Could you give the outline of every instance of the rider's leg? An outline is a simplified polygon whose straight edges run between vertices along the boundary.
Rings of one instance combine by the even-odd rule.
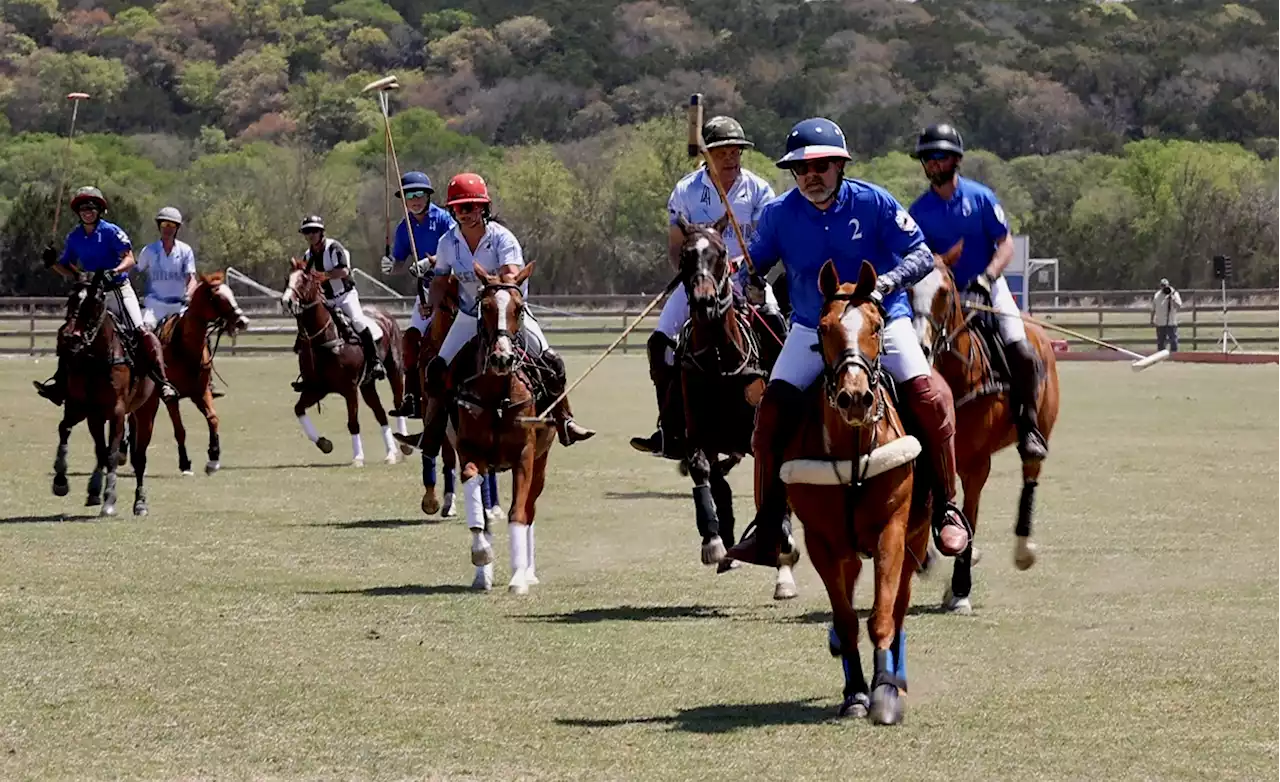
[[[1000,311],[999,331],[1009,365],[1011,378],[1011,401],[1014,407],[1013,414],[1019,437],[1018,452],[1024,461],[1038,462],[1047,458],[1047,443],[1038,426],[1038,395],[1040,379],[1038,360],[1026,336],[1025,325],[1005,280],[1001,276],[993,289],[993,305]]]
[[[108,291],[106,299],[107,306],[121,321],[123,327],[138,334],[140,345],[146,354],[151,366],[152,374],[158,385],[161,398],[167,402],[178,397],[177,391],[168,380],[163,355],[163,348],[157,336],[143,325],[144,321],[136,294],[130,284],[126,283],[114,291]]]
[[[454,359],[476,332],[477,319],[473,316],[459,311],[438,352],[428,365],[426,381],[427,387],[423,389],[426,400],[423,412],[424,431],[420,443],[421,450],[429,457],[437,456],[444,439],[448,416],[448,405],[450,394],[447,381],[448,369]]]
[[[757,512],[753,523],[755,533],[745,537],[725,554],[729,559],[770,567],[778,566],[778,550],[787,509],[786,487],[780,476],[785,449],[803,417],[805,390],[822,374],[822,357],[813,349],[818,343],[817,330],[797,325],[788,334],[757,413],[752,442],[755,470]]]
[[[418,370],[419,357],[423,336],[428,333],[430,322],[422,313],[415,299],[410,325],[403,335],[403,349],[405,369],[405,390],[403,407],[389,411],[393,415],[408,417],[416,417],[420,412],[420,402],[424,393],[420,386],[420,378]]]
[[[679,381],[679,370],[674,365],[674,352],[678,336],[689,316],[687,293],[683,286],[679,286],[671,292],[661,312],[657,327],[649,339],[647,345],[650,374],[657,395],[660,426],[649,438],[631,438],[632,447],[645,452],[675,454],[682,450],[680,446],[684,429],[683,408],[675,404],[672,386]],[[667,419],[678,415],[679,421]],[[667,439],[673,442],[664,442],[664,434]]]
[[[385,373],[371,328],[371,322],[364,312],[359,299],[358,291],[353,289],[344,293],[332,302],[333,306],[342,310],[359,336],[364,354],[366,375],[375,379],[385,379]]]
[[[526,314],[522,328],[522,336],[527,349],[537,355],[552,369],[552,376],[548,383],[547,392],[554,397],[559,397],[567,388],[567,375],[563,360],[549,345],[536,319]],[[556,421],[559,438],[562,445],[567,446],[591,438],[595,432],[582,426],[574,421],[569,400],[567,396],[552,409],[552,415]]]
[[[372,329],[366,324],[364,328],[359,331],[359,336],[364,354],[366,375],[378,379],[385,379],[385,372],[380,360]]]
[[[904,402],[914,417],[924,441],[923,449],[929,456],[935,481],[933,496],[933,526],[936,546],[943,554],[954,557],[966,549],[969,541],[969,525],[955,502],[956,482],[956,464],[954,448],[954,409],[949,390],[944,383],[934,380],[931,367],[925,358],[910,319],[902,316],[889,322],[883,330],[883,365],[899,388]]]

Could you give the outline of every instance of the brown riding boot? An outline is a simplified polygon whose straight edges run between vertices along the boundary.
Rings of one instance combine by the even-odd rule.
[[[956,468],[954,449],[954,411],[948,388],[939,381],[927,375],[911,379],[899,386],[906,404],[918,424],[918,433],[924,440],[923,449],[929,456],[935,480],[932,524],[935,544],[939,551],[946,556],[956,556],[964,552],[970,541],[970,525],[955,502]]]
[[[749,532],[725,554],[727,559],[768,567],[777,567],[783,527],[787,512],[786,486],[779,474],[784,457],[784,452],[803,414],[804,392],[787,382],[776,380],[768,385],[757,412],[752,441],[755,475],[757,513],[750,527],[754,527],[754,535]]]
[[[175,400],[179,397],[177,390],[169,381],[167,377],[163,355],[163,346],[155,333],[144,328],[141,332],[141,341],[152,365],[153,375],[158,384],[159,393],[163,401],[168,402]]]
[[[1023,462],[1041,462],[1047,457],[1047,442],[1038,427],[1038,396],[1040,379],[1037,361],[1028,340],[1024,339],[1004,346],[1009,365],[1012,385],[1010,393],[1015,422],[1019,437],[1018,450]]]

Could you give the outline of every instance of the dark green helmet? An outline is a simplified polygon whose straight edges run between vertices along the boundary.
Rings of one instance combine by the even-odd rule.
[[[748,140],[740,123],[736,120],[727,116],[716,116],[707,121],[703,126],[702,133],[705,144],[708,149],[727,146],[754,147],[753,143]]]

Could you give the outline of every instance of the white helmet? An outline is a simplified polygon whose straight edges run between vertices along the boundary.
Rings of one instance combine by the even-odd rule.
[[[167,221],[172,222],[180,226],[183,224],[183,217],[181,213],[177,208],[171,206],[167,206],[160,209],[155,218],[156,222],[163,221]]]

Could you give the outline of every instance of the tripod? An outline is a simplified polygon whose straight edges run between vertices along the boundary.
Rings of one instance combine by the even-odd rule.
[[[1223,354],[1229,353],[1234,349],[1240,349],[1240,345],[1229,329],[1227,311],[1226,282],[1225,278],[1221,280],[1222,314],[1223,328],[1221,338],[1217,344]],[[1233,348],[1228,348],[1228,343],[1234,346]]]

